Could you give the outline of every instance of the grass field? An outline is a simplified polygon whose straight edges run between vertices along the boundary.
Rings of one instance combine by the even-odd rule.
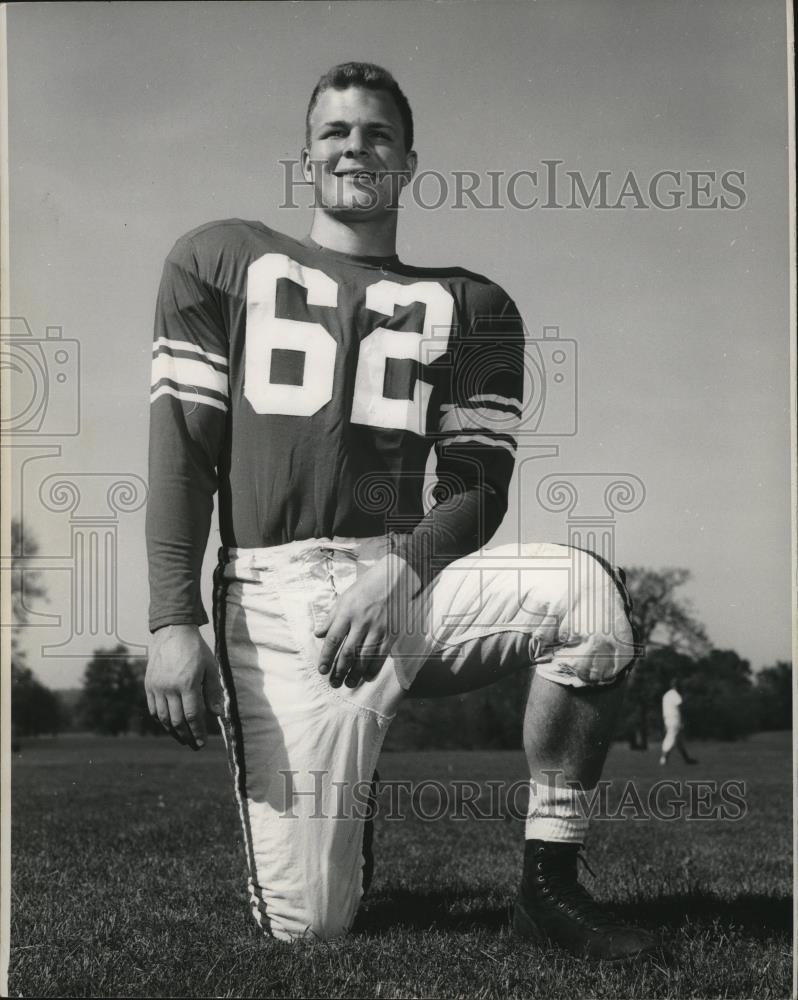
[[[643,802],[656,779],[744,781],[746,813],[742,819],[596,819],[591,828],[587,858],[598,877],[585,883],[624,918],[661,931],[664,956],[633,967],[593,966],[512,938],[507,910],[519,878],[523,829],[519,819],[376,819],[376,878],[355,932],[341,943],[286,945],[259,937],[245,909],[243,848],[220,739],[195,755],[166,739],[73,737],[27,742],[13,762],[13,839],[11,996],[430,997],[787,997],[792,995],[792,863],[790,742],[787,734],[763,734],[737,744],[695,744],[701,765],[689,768],[673,760],[663,776],[654,749],[643,755],[614,746],[605,773],[617,790],[631,777]],[[384,753],[380,767],[382,779],[491,781],[524,777],[523,755],[515,752]],[[430,785],[421,807],[432,814],[441,798]],[[693,804],[706,812],[720,803],[717,795]]]

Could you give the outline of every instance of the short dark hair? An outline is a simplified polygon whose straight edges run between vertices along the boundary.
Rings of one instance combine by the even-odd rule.
[[[406,97],[393,76],[385,69],[375,64],[359,62],[348,62],[334,66],[319,79],[311,95],[306,115],[306,144],[310,146],[310,118],[321,94],[328,89],[346,90],[350,87],[360,87],[377,91],[385,91],[393,98],[402,121],[406,152],[412,149],[414,137],[413,115]]]

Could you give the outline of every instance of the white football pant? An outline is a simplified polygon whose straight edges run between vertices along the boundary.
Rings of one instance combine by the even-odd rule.
[[[534,543],[490,548],[451,563],[412,603],[411,622],[376,677],[354,688],[335,687],[316,669],[324,640],[312,634],[344,591],[390,550],[388,537],[312,539],[267,548],[222,550],[215,578],[215,619],[218,657],[226,698],[224,732],[236,787],[250,874],[250,896],[254,916],[264,930],[285,941],[310,934],[326,940],[344,933],[353,925],[370,859],[364,856],[364,830],[373,774],[385,735],[400,702],[424,664],[432,662],[456,675],[502,676],[514,666],[532,668],[558,684],[577,686],[609,684],[634,662],[635,649],[628,617],[628,597],[621,581],[591,554],[567,546]]]

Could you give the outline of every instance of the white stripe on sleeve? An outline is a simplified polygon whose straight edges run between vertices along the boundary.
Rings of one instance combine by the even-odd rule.
[[[167,379],[184,387],[196,386],[201,388],[212,389],[224,396],[228,396],[228,378],[226,374],[219,371],[203,360],[192,360],[180,357],[176,357],[166,354],[161,354],[153,358],[152,371],[152,384],[153,390],[162,379]]]
[[[151,403],[154,402],[163,395],[169,395],[181,400],[198,404],[204,404],[221,410],[226,413],[228,408],[226,403],[214,398],[202,395],[199,391],[186,391],[180,390],[164,385],[151,393]]]
[[[468,398],[468,401],[474,403],[495,403],[506,406],[512,406],[516,407],[520,410],[522,407],[522,401],[515,397],[509,397],[493,394],[480,394]]]
[[[173,350],[188,352],[197,354],[214,363],[228,367],[228,359],[221,355],[210,352],[199,346],[190,342],[174,340],[162,337],[160,337],[153,343],[153,354],[159,353],[161,347]]]
[[[515,433],[520,425],[520,418],[514,413],[490,407],[462,407],[448,404],[441,407],[441,416],[439,426],[440,431],[477,430],[484,430],[511,434]]]
[[[501,447],[514,454],[517,447],[515,443],[507,441],[503,439],[490,437],[486,435],[474,434],[459,434],[449,438],[441,439],[440,444],[444,446],[462,444],[468,442],[474,442],[484,445],[494,447]]]

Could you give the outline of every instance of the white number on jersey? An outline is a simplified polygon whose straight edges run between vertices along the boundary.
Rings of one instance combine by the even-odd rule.
[[[336,307],[339,285],[321,270],[304,266],[282,254],[269,253],[255,261],[248,270],[245,382],[244,394],[257,413],[311,416],[332,399],[337,343],[321,323],[279,318],[275,316],[277,280],[284,277],[307,289],[308,305]],[[352,406],[351,422],[382,428],[406,430],[424,435],[432,385],[421,378],[416,379],[412,399],[391,399],[383,395],[386,368],[390,360],[414,359],[428,365],[447,350],[454,308],[452,295],[436,282],[422,281],[405,285],[383,279],[366,288],[366,308],[391,317],[396,307],[422,303],[426,308],[422,332],[394,331],[379,326],[360,342]],[[274,384],[268,380],[275,348],[304,353],[303,385]]]

